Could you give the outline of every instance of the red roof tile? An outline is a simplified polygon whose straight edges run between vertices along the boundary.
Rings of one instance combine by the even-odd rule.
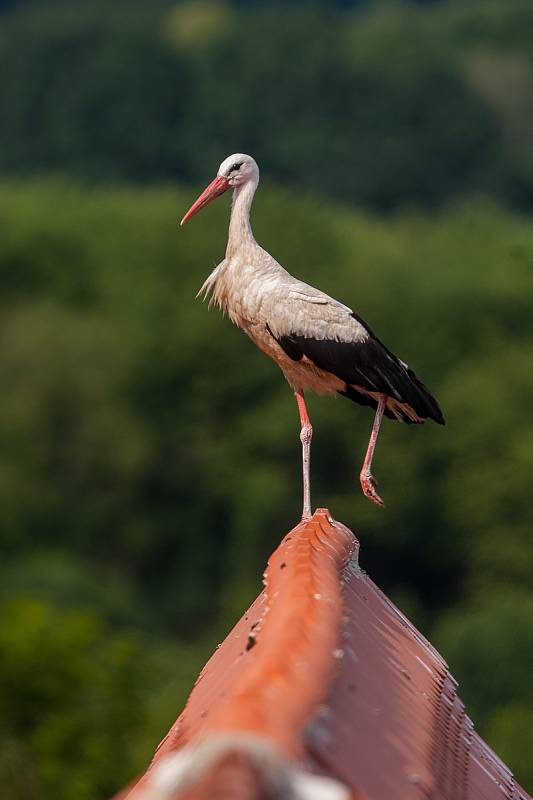
[[[331,519],[328,511],[320,508],[311,520],[301,523],[287,535],[270,559],[265,574],[265,589],[210,659],[198,679],[182,714],[159,746],[150,767],[134,788],[122,796],[132,800],[199,800],[204,797],[272,800],[279,797],[310,798],[368,798],[374,800],[403,800],[421,798],[456,800],[496,800],[528,798],[509,771],[477,735],[456,693],[456,684],[439,654],[358,567],[358,542],[348,529]],[[335,780],[322,782],[313,775]]]

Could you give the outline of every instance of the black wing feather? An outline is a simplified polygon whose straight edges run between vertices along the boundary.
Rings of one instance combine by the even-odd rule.
[[[387,395],[401,403],[409,405],[419,417],[432,419],[440,424],[444,424],[444,418],[436,400],[411,369],[405,365],[381,343],[360,317],[351,314],[368,331],[369,337],[363,340],[346,342],[333,339],[316,339],[293,333],[274,337],[285,352],[292,360],[299,361],[305,356],[320,368],[335,375],[346,383],[346,388],[341,394],[361,404],[376,408],[377,404],[374,399],[357,391],[357,386],[369,391]],[[387,407],[385,413],[392,418],[397,418]],[[409,417],[402,415],[405,422],[414,422]]]

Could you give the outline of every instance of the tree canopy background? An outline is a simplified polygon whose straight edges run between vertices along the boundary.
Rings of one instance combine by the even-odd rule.
[[[280,372],[233,327],[193,298],[206,274],[223,254],[229,205],[222,200],[181,232],[176,223],[227,154],[240,150],[256,155],[264,177],[254,208],[255,236],[291,271],[355,307],[394,351],[411,363],[440,399],[448,427],[385,424],[375,466],[388,507],[380,512],[361,497],[357,477],[372,415],[343,400],[310,399],[315,428],[312,471],[315,505],[326,505],[362,539],[362,565],[446,656],[478,730],[532,791],[533,547],[533,370],[533,5],[527,0],[282,3],[145,0],[89,1],[15,0],[0,3],[0,521],[0,779],[9,800],[103,800],[144,767],[159,738],[179,710],[202,663],[258,590],[265,558],[298,517],[300,505],[300,449],[295,405]]]

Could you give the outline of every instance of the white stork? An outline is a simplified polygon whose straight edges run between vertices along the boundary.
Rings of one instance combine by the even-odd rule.
[[[225,258],[210,274],[199,291],[205,298],[211,293],[210,304],[214,302],[248,335],[257,346],[278,364],[295,393],[300,418],[303,467],[303,519],[311,516],[310,481],[309,475],[312,428],[303,393],[308,390],[323,394],[340,394],[358,403],[377,409],[360,476],[362,490],[366,497],[379,506],[384,506],[371,471],[372,459],[383,415],[408,423],[422,423],[428,418],[444,425],[444,419],[437,402],[408,366],[385,347],[361,318],[348,307],[319,290],[293,277],[254,240],[249,218],[252,201],[259,182],[259,168],[250,155],[237,153],[226,158],[220,166],[217,176],[203,192],[182,219],[182,225],[211,201],[231,188],[233,195],[228,241]]]

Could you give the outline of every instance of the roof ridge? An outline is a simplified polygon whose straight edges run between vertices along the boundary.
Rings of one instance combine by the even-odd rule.
[[[263,591],[203,668],[184,710],[157,749],[149,769],[123,797],[132,800],[311,800],[345,800],[348,796],[380,800],[414,800],[425,797],[444,800],[528,800],[510,772],[476,733],[456,692],[457,685],[439,653],[358,566],[358,540],[348,528],[332,519],[328,509],[318,509],[312,517],[301,521],[284,538],[267,563]]]

